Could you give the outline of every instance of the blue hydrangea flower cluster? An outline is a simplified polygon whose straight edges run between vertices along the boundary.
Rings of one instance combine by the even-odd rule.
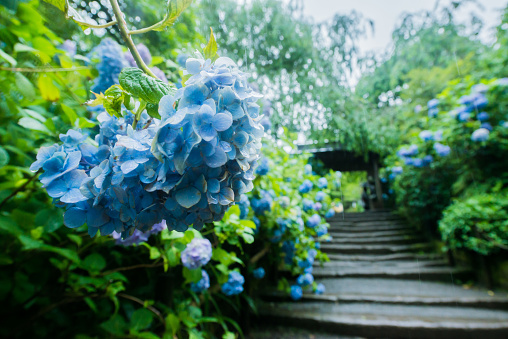
[[[269,191],[261,190],[260,193],[260,197],[251,199],[251,206],[253,210],[256,215],[262,215],[266,212],[269,212],[271,209],[273,201],[273,198]]]
[[[310,228],[314,228],[321,223],[321,218],[319,214],[313,214],[307,221],[306,225]]]
[[[320,224],[315,228],[317,236],[320,237],[326,235],[328,233],[328,229],[326,225],[327,224]],[[333,212],[333,209],[332,210]]]
[[[265,175],[269,172],[270,168],[269,162],[268,158],[264,157],[265,158],[262,158],[257,168],[256,169],[255,173],[259,175]]]
[[[301,286],[306,286],[310,285],[314,282],[314,278],[312,274],[310,273],[304,273],[297,278],[297,284]]]
[[[321,210],[322,206],[323,205],[319,202],[316,202],[313,207],[314,210],[317,211]]]
[[[223,284],[221,288],[223,293],[228,296],[236,295],[241,293],[244,290],[243,285],[245,281],[244,277],[238,272],[234,271],[229,273],[228,281],[227,282]]]
[[[191,283],[190,287],[193,292],[197,293],[201,293],[206,290],[210,287],[210,279],[208,274],[204,269],[200,272],[202,273],[202,277],[199,281],[195,283]]]
[[[441,157],[445,157],[445,156],[449,155],[451,150],[449,146],[440,144],[441,143],[436,142],[433,147],[437,155]]]
[[[326,178],[325,177],[321,177],[318,181],[318,182],[317,186],[321,189],[327,188],[328,184],[328,182]]]
[[[253,270],[253,274],[254,278],[258,279],[262,279],[265,275],[265,271],[264,268],[260,267]]]
[[[410,157],[414,156],[418,154],[418,146],[413,144],[407,148],[401,148],[397,153],[398,156],[402,158]]]
[[[429,118],[433,118],[437,116],[439,111],[437,107],[439,103],[439,100],[437,99],[432,99],[427,103],[428,111],[428,116]]]
[[[307,175],[312,175],[312,165],[310,164],[306,164],[304,167],[304,173]]]
[[[483,142],[488,140],[490,132],[488,129],[484,128],[479,128],[473,132],[471,136],[471,140],[477,142]]]
[[[315,294],[319,295],[324,294],[325,290],[326,290],[324,285],[322,283],[318,283],[315,290]]]
[[[149,237],[153,234],[158,234],[163,230],[167,228],[165,220],[161,221],[163,222],[153,225],[152,229],[146,232],[141,231],[136,229],[131,236],[125,239],[122,239],[121,234],[113,230],[112,237],[116,240],[115,242],[117,245],[128,246],[138,245],[142,243],[147,241]]]
[[[430,141],[434,140],[434,136],[432,132],[428,130],[424,130],[419,133],[420,140],[421,139],[426,142],[426,141]]]
[[[71,40],[67,39],[58,47],[60,49],[67,52],[69,55],[69,56],[73,57],[76,55],[77,51],[77,46],[76,42]]]
[[[316,195],[315,199],[317,202],[321,202],[322,201],[326,198],[326,194],[322,191],[319,191]]]
[[[335,216],[336,213],[334,209],[332,208],[331,208],[326,212],[325,217],[325,218],[329,219]]]
[[[313,184],[310,180],[306,179],[299,187],[299,192],[302,194],[310,192],[313,186]]]
[[[91,90],[95,93],[104,93],[107,89],[113,85],[118,84],[118,77],[123,67],[127,67],[127,62],[124,57],[120,45],[111,38],[106,38],[97,46],[91,51],[92,58],[97,58],[101,61],[96,65],[99,75],[95,80]]]
[[[303,295],[303,291],[301,287],[297,285],[292,285],[290,289],[290,296],[294,301],[301,299]]]
[[[120,119],[103,113],[98,116],[101,132],[95,137],[96,147],[82,133],[72,130],[59,137],[64,144],[41,148],[36,161],[31,167],[32,171],[45,170],[40,179],[49,194],[58,204],[67,207],[64,219],[65,226],[75,228],[87,223],[89,234],[93,236],[100,230],[101,235],[108,235],[115,231],[122,234],[122,239],[132,235],[135,229],[145,232],[165,219],[169,230],[185,231],[191,225],[199,231],[205,223],[221,220],[228,207],[240,200],[242,195],[253,188],[254,171],[260,151],[263,129],[259,123],[259,106],[255,103],[260,96],[249,88],[246,77],[229,58],[219,58],[213,63],[209,60],[188,58],[187,71],[191,76],[187,82],[187,86],[177,91],[174,96],[168,95],[162,98],[159,105],[160,119],[149,120],[148,114],[143,113],[136,129],[132,129],[133,115],[129,114]]]
[[[314,209],[314,202],[312,200],[305,198],[302,201],[302,205],[303,211],[305,211],[306,212]]]
[[[248,198],[245,194],[242,194],[242,195],[239,202],[238,201],[238,205],[240,209],[240,219],[245,219],[247,216],[249,211],[250,203],[249,199]]]
[[[210,242],[208,239],[194,238],[186,247],[184,251],[182,251],[181,255],[182,265],[190,269],[195,269],[201,267],[205,265],[210,261],[212,254],[212,247]]]

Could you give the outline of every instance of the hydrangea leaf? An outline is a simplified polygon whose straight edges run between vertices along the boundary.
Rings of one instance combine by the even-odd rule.
[[[153,29],[157,31],[162,31],[166,27],[173,25],[181,14],[192,2],[192,0],[168,0],[166,13],[162,21],[156,24]]]
[[[214,36],[213,31],[214,30],[210,27],[211,34],[208,43],[203,50],[205,59],[211,59],[213,63],[218,57],[217,51],[218,49],[217,43]]]
[[[119,80],[120,84],[126,91],[135,96],[146,101],[147,103],[158,104],[162,97],[169,94],[173,95],[176,91],[176,87],[169,85],[158,79],[152,77],[144,73],[141,69],[134,67],[129,67],[123,69],[119,76]]]
[[[10,159],[9,155],[6,150],[2,147],[0,145],[0,168],[8,164]]]

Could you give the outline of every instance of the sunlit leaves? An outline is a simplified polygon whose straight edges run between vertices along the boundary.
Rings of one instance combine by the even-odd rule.
[[[162,21],[159,22],[153,29],[157,31],[161,31],[166,27],[173,25],[181,14],[192,2],[192,0],[168,0],[166,13]]]
[[[211,59],[213,63],[218,57],[217,51],[218,49],[217,43],[214,36],[213,31],[213,30],[210,26],[210,38],[208,43],[204,49],[204,55],[205,59]]]
[[[43,98],[48,101],[58,101],[60,98],[60,92],[58,88],[54,83],[52,77],[48,76],[47,74],[43,74],[39,76],[38,81],[38,87]]]
[[[139,98],[151,104],[158,104],[160,100],[164,95],[173,94],[176,90],[175,86],[169,85],[158,79],[152,77],[144,73],[141,69],[133,67],[124,68],[120,74],[119,79],[120,84],[126,91]]]

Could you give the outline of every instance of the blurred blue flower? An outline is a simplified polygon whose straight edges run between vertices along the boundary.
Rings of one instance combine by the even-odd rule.
[[[265,271],[264,268],[260,267],[253,270],[253,274],[254,278],[258,279],[262,279],[265,275]]]
[[[208,273],[204,270],[201,271],[202,277],[197,283],[191,283],[190,287],[192,291],[196,293],[200,293],[206,290],[210,287],[210,279]]]
[[[298,300],[302,298],[303,294],[302,288],[301,287],[297,285],[292,285],[290,289],[290,297],[294,300]]]
[[[203,266],[207,264],[211,258],[212,254],[212,247],[210,241],[207,239],[194,238],[186,247],[184,251],[182,251],[181,256],[182,264],[186,267],[190,269],[194,269]]]
[[[228,280],[227,282],[223,284],[221,288],[223,293],[228,296],[236,295],[241,293],[242,291],[243,293],[243,285],[245,281],[244,277],[239,273],[235,271],[229,273]]]
[[[476,142],[481,142],[486,141],[488,140],[490,131],[489,130],[484,128],[482,128],[475,130],[472,134],[471,139]]]

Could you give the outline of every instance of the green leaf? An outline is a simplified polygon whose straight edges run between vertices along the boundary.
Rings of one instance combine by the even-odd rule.
[[[184,267],[182,272],[185,279],[185,283],[189,283],[191,282],[196,283],[201,280],[202,276],[202,272],[201,268],[191,269]]]
[[[137,310],[132,314],[131,321],[131,329],[137,331],[145,329],[150,325],[153,320],[153,314],[149,310],[145,308],[142,308]]]
[[[89,255],[82,261],[82,266],[89,271],[95,272],[99,272],[100,271],[106,267],[106,263],[105,259],[99,254],[97,253],[93,253]]]
[[[104,101],[103,103],[104,107],[109,114],[115,116],[120,117],[122,116],[121,111],[121,107],[123,102],[125,98],[124,94],[127,94],[123,90],[119,85],[114,85],[105,91],[104,96]]]
[[[57,7],[60,11],[65,12],[66,12],[66,0],[43,0],[46,2]]]
[[[174,24],[176,20],[181,14],[192,2],[192,0],[168,0],[166,13],[162,21],[157,24],[154,30],[158,31],[162,31],[165,27],[170,26]]]
[[[23,250],[39,250],[51,252],[58,254],[74,262],[79,262],[79,258],[76,252],[68,249],[60,248],[48,245],[40,241],[31,238],[31,237],[24,235],[20,235],[19,238],[20,242],[24,245]]]
[[[128,325],[127,324],[121,315],[115,314],[108,320],[100,325],[100,327],[109,333],[115,335],[124,337],[124,332],[128,329]]]
[[[40,131],[49,134],[51,133],[47,127],[39,121],[33,118],[29,117],[22,117],[18,122],[19,125],[25,128],[32,130]]]
[[[79,128],[83,129],[95,127],[96,125],[95,123],[89,120],[84,117],[79,117],[78,124]]]
[[[0,168],[1,168],[9,163],[10,157],[8,153],[4,148],[0,146]]]
[[[131,94],[152,104],[158,104],[161,98],[166,95],[176,93],[176,87],[169,85],[158,79],[152,77],[144,73],[141,69],[135,67],[123,68],[119,76],[119,82],[123,89],[124,89]]]
[[[61,210],[57,209],[45,209],[38,212],[35,216],[35,224],[44,226],[44,231],[49,232],[53,232],[60,228],[63,224],[63,214]]]
[[[17,65],[17,61],[12,57],[6,53],[1,49],[0,50],[0,58],[1,58],[5,60],[14,67],[15,66]]]
[[[147,112],[149,116],[153,118],[160,119],[161,117],[158,111],[159,106],[158,104],[154,104],[148,103],[146,107]]]
[[[47,75],[43,74],[45,75],[40,75],[38,79],[38,87],[40,91],[41,95],[45,100],[54,102],[59,100],[60,98],[60,92],[53,82],[52,78]]]
[[[22,231],[16,223],[11,218],[4,216],[0,216],[0,230],[2,230],[12,234],[13,235],[18,236],[22,234]]]
[[[80,236],[73,234],[68,234],[67,236],[72,242],[76,243],[76,244],[78,247],[81,246],[83,240],[82,239]]]
[[[159,249],[156,247],[150,247],[150,259],[155,259],[159,258],[161,254]]]
[[[68,106],[64,104],[61,104],[61,108],[64,113],[68,119],[70,124],[73,125],[78,118],[77,114],[76,113],[73,109]]]
[[[203,50],[205,59],[211,59],[213,63],[218,57],[217,52],[218,49],[216,41],[213,32],[213,30],[210,26],[211,35],[208,43]]]
[[[179,264],[178,250],[174,247],[171,247],[167,252],[167,257],[169,264],[169,266],[173,267]]]
[[[172,337],[175,337],[180,327],[180,320],[178,316],[172,313],[171,313],[166,316],[165,321],[167,330],[171,333]]]
[[[15,75],[15,83],[18,89],[24,97],[25,99],[29,101],[33,101],[34,100],[36,95],[34,86],[33,86],[32,82],[25,77],[25,76],[18,72],[16,72]]]

